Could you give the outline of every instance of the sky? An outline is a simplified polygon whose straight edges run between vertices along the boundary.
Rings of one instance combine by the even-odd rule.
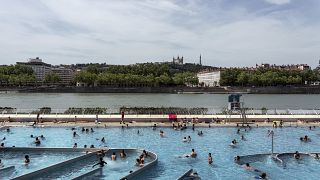
[[[14,64],[18,61],[26,61],[30,58],[39,57],[49,64],[69,64],[94,62],[112,64],[132,64],[140,62],[156,62],[171,61],[174,56],[183,56],[185,62],[198,63],[200,54],[202,54],[202,64],[220,67],[235,67],[254,66],[261,63],[280,64],[297,64],[304,63],[317,67],[320,57],[320,0],[0,0],[0,64]]]

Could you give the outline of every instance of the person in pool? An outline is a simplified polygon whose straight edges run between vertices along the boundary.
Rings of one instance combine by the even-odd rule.
[[[161,129],[160,131],[160,136],[163,137],[164,137],[164,133]]]
[[[28,155],[25,155],[25,160],[24,161],[25,165],[28,165],[30,163],[30,159]]]
[[[116,158],[116,153],[114,151],[111,156],[111,160],[114,161],[115,161],[117,157]]]
[[[120,153],[120,157],[123,158],[127,157],[126,156],[126,154],[123,148]]]
[[[73,132],[73,137],[80,136],[75,132]]]
[[[236,156],[235,158],[234,156],[234,161],[240,161],[240,156]]]
[[[193,148],[191,153],[190,156],[190,157],[195,158],[197,157],[197,154]]]
[[[105,143],[105,139],[104,136],[101,140],[102,143]]]
[[[191,142],[191,136],[188,136],[188,142]]]
[[[253,170],[255,169],[249,165],[251,164],[247,163],[244,165],[244,169],[252,171]]]
[[[41,143],[41,142],[37,136],[34,143],[37,145],[40,145]]]
[[[267,174],[266,173],[262,173],[260,176],[256,176],[253,178],[258,179],[267,179]]]
[[[148,152],[145,150],[144,149],[142,154],[145,158],[146,157],[148,156]]]
[[[301,158],[299,152],[297,151],[295,152],[293,157],[298,160],[299,159]]]
[[[187,140],[188,142],[187,137],[184,137],[182,141],[185,142],[187,142]]]
[[[77,143],[74,143],[74,144],[73,148],[77,148]]]
[[[104,164],[108,164],[102,159],[104,158],[100,157],[99,162],[94,165],[93,164],[93,168],[98,165],[100,165],[100,167],[104,167]]]
[[[209,153],[208,156],[208,163],[211,164],[213,163],[213,161],[211,153]]]
[[[3,148],[4,147],[4,143],[1,143],[0,146],[0,148]]]

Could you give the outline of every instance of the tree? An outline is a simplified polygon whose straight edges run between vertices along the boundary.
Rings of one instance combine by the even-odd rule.
[[[45,77],[45,83],[50,83],[54,84],[55,83],[59,83],[61,80],[61,78],[58,74],[54,73],[48,73],[50,74],[46,74]]]

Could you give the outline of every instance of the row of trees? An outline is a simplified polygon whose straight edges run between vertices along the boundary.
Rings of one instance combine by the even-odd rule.
[[[36,79],[33,73],[33,71],[31,67],[29,67],[22,65],[12,65],[8,66],[0,66],[0,85],[7,85],[5,86],[12,85],[16,86],[19,85],[25,85],[35,83]]]
[[[84,71],[77,73],[74,79],[75,82],[81,82],[86,83],[90,86],[96,83],[100,85],[112,85],[119,86],[117,85],[131,86],[142,86],[155,87],[162,86],[183,85],[187,84],[192,85],[198,85],[198,79],[195,73],[188,72],[176,73],[170,73],[168,65],[164,64],[159,64],[147,63],[145,64],[129,65],[125,66],[123,65],[111,66],[106,69],[102,69],[95,66],[89,66],[86,71]]]
[[[227,69],[222,72],[221,76],[220,85],[239,86],[266,86],[289,85],[304,85],[306,80],[308,82],[320,80],[320,76],[318,71],[307,70],[303,71],[295,70],[288,70],[266,69],[260,69],[253,71],[241,69],[234,69],[230,68],[232,69]]]

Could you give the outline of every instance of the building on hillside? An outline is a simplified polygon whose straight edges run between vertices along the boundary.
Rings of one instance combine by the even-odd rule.
[[[74,74],[72,69],[60,66],[57,66],[55,67],[50,64],[45,63],[38,57],[34,58],[31,58],[27,61],[29,62],[18,62],[15,64],[25,65],[31,67],[38,82],[44,82],[45,80],[46,75],[53,73],[57,74],[61,79],[61,83],[60,81],[59,84],[70,84],[73,78]]]
[[[31,58],[27,61],[29,62],[18,62],[15,64],[25,65],[31,67],[33,71],[37,81],[43,82],[45,78],[46,75],[51,73],[51,65],[43,62],[41,61],[43,60],[38,57],[34,58]]]
[[[309,70],[312,68],[309,65],[305,64],[293,64],[283,65],[279,65],[273,64],[271,65],[267,63],[264,63],[259,65],[257,64],[256,63],[256,68],[270,69],[287,70]]]
[[[74,73],[72,69],[63,67],[55,67],[51,69],[51,72],[58,75],[60,77],[61,81],[58,83],[62,84],[67,85],[71,83],[73,79],[74,75]]]
[[[173,62],[172,60],[173,64],[183,65],[183,55],[180,59],[179,55],[177,58],[173,57]]]
[[[207,87],[213,87],[220,86],[220,81],[221,71],[212,71],[208,72],[201,72],[197,74],[198,80],[199,80],[199,84],[204,86]]]

